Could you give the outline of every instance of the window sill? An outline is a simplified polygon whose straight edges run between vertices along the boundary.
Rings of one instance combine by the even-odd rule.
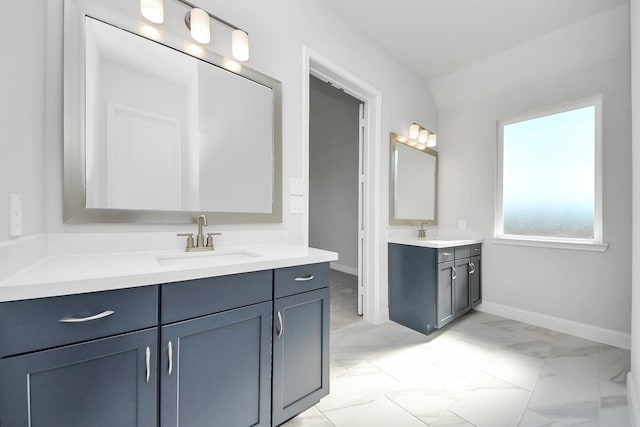
[[[546,248],[563,249],[588,251],[601,252],[607,251],[608,243],[579,241],[571,240],[553,240],[518,238],[501,236],[497,236],[492,239],[492,243],[521,246],[540,247]]]

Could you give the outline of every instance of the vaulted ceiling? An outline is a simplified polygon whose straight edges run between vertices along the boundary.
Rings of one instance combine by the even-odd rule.
[[[394,56],[429,82],[459,69],[540,36],[628,2],[627,0],[388,0],[326,0],[348,20]]]

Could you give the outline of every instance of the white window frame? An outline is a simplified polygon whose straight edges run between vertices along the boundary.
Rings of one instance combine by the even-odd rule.
[[[602,96],[598,95],[528,113],[511,119],[498,121],[497,173],[496,178],[496,194],[494,236],[493,242],[503,244],[530,246],[597,251],[605,251],[609,244],[603,243],[602,204]],[[503,198],[503,171],[504,129],[506,125],[556,114],[591,106],[595,106],[595,166],[594,170],[595,186],[594,235],[593,239],[571,238],[558,238],[543,236],[504,235]]]

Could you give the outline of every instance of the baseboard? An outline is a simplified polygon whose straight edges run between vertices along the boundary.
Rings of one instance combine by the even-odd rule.
[[[631,337],[629,333],[621,332],[547,315],[499,304],[483,301],[480,305],[476,307],[476,310],[496,315],[542,327],[598,342],[626,349],[630,349],[631,341]]]
[[[358,272],[357,268],[346,266],[332,262],[331,264],[330,262],[330,268],[344,273],[357,276]]]
[[[630,415],[631,423],[632,427],[639,426],[640,420],[640,409],[638,405],[638,399],[637,390],[633,376],[633,372],[629,372],[627,375],[627,379],[626,383],[627,387],[627,398]]]

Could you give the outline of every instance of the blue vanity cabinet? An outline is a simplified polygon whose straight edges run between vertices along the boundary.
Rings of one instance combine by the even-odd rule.
[[[6,350],[12,353],[26,346],[31,350],[25,353],[8,355],[0,358],[0,426],[131,427],[152,427],[157,425],[157,288],[153,286],[131,290],[122,290],[4,303],[0,304],[0,331],[3,340],[14,343]],[[140,304],[135,311],[128,308],[127,298]],[[17,315],[21,309],[23,322],[17,322]],[[112,336],[97,338],[107,334]]]
[[[274,288],[273,327],[272,337],[273,343],[272,414],[272,425],[277,426],[314,405],[323,397],[329,393],[329,317],[330,299],[328,262],[280,269],[274,271]]]
[[[161,427],[226,426],[245,427],[270,425],[272,270],[202,279],[162,286],[162,319],[165,324],[161,325],[160,376],[160,423]]]
[[[440,249],[402,244],[389,243],[388,249],[389,285],[389,308],[391,320],[426,334],[444,326],[467,312],[481,301],[480,262],[480,245],[470,245]]]
[[[69,427],[250,427],[266,427],[278,425],[312,406],[329,393],[329,267],[328,262],[118,290],[0,303],[0,427]]]

